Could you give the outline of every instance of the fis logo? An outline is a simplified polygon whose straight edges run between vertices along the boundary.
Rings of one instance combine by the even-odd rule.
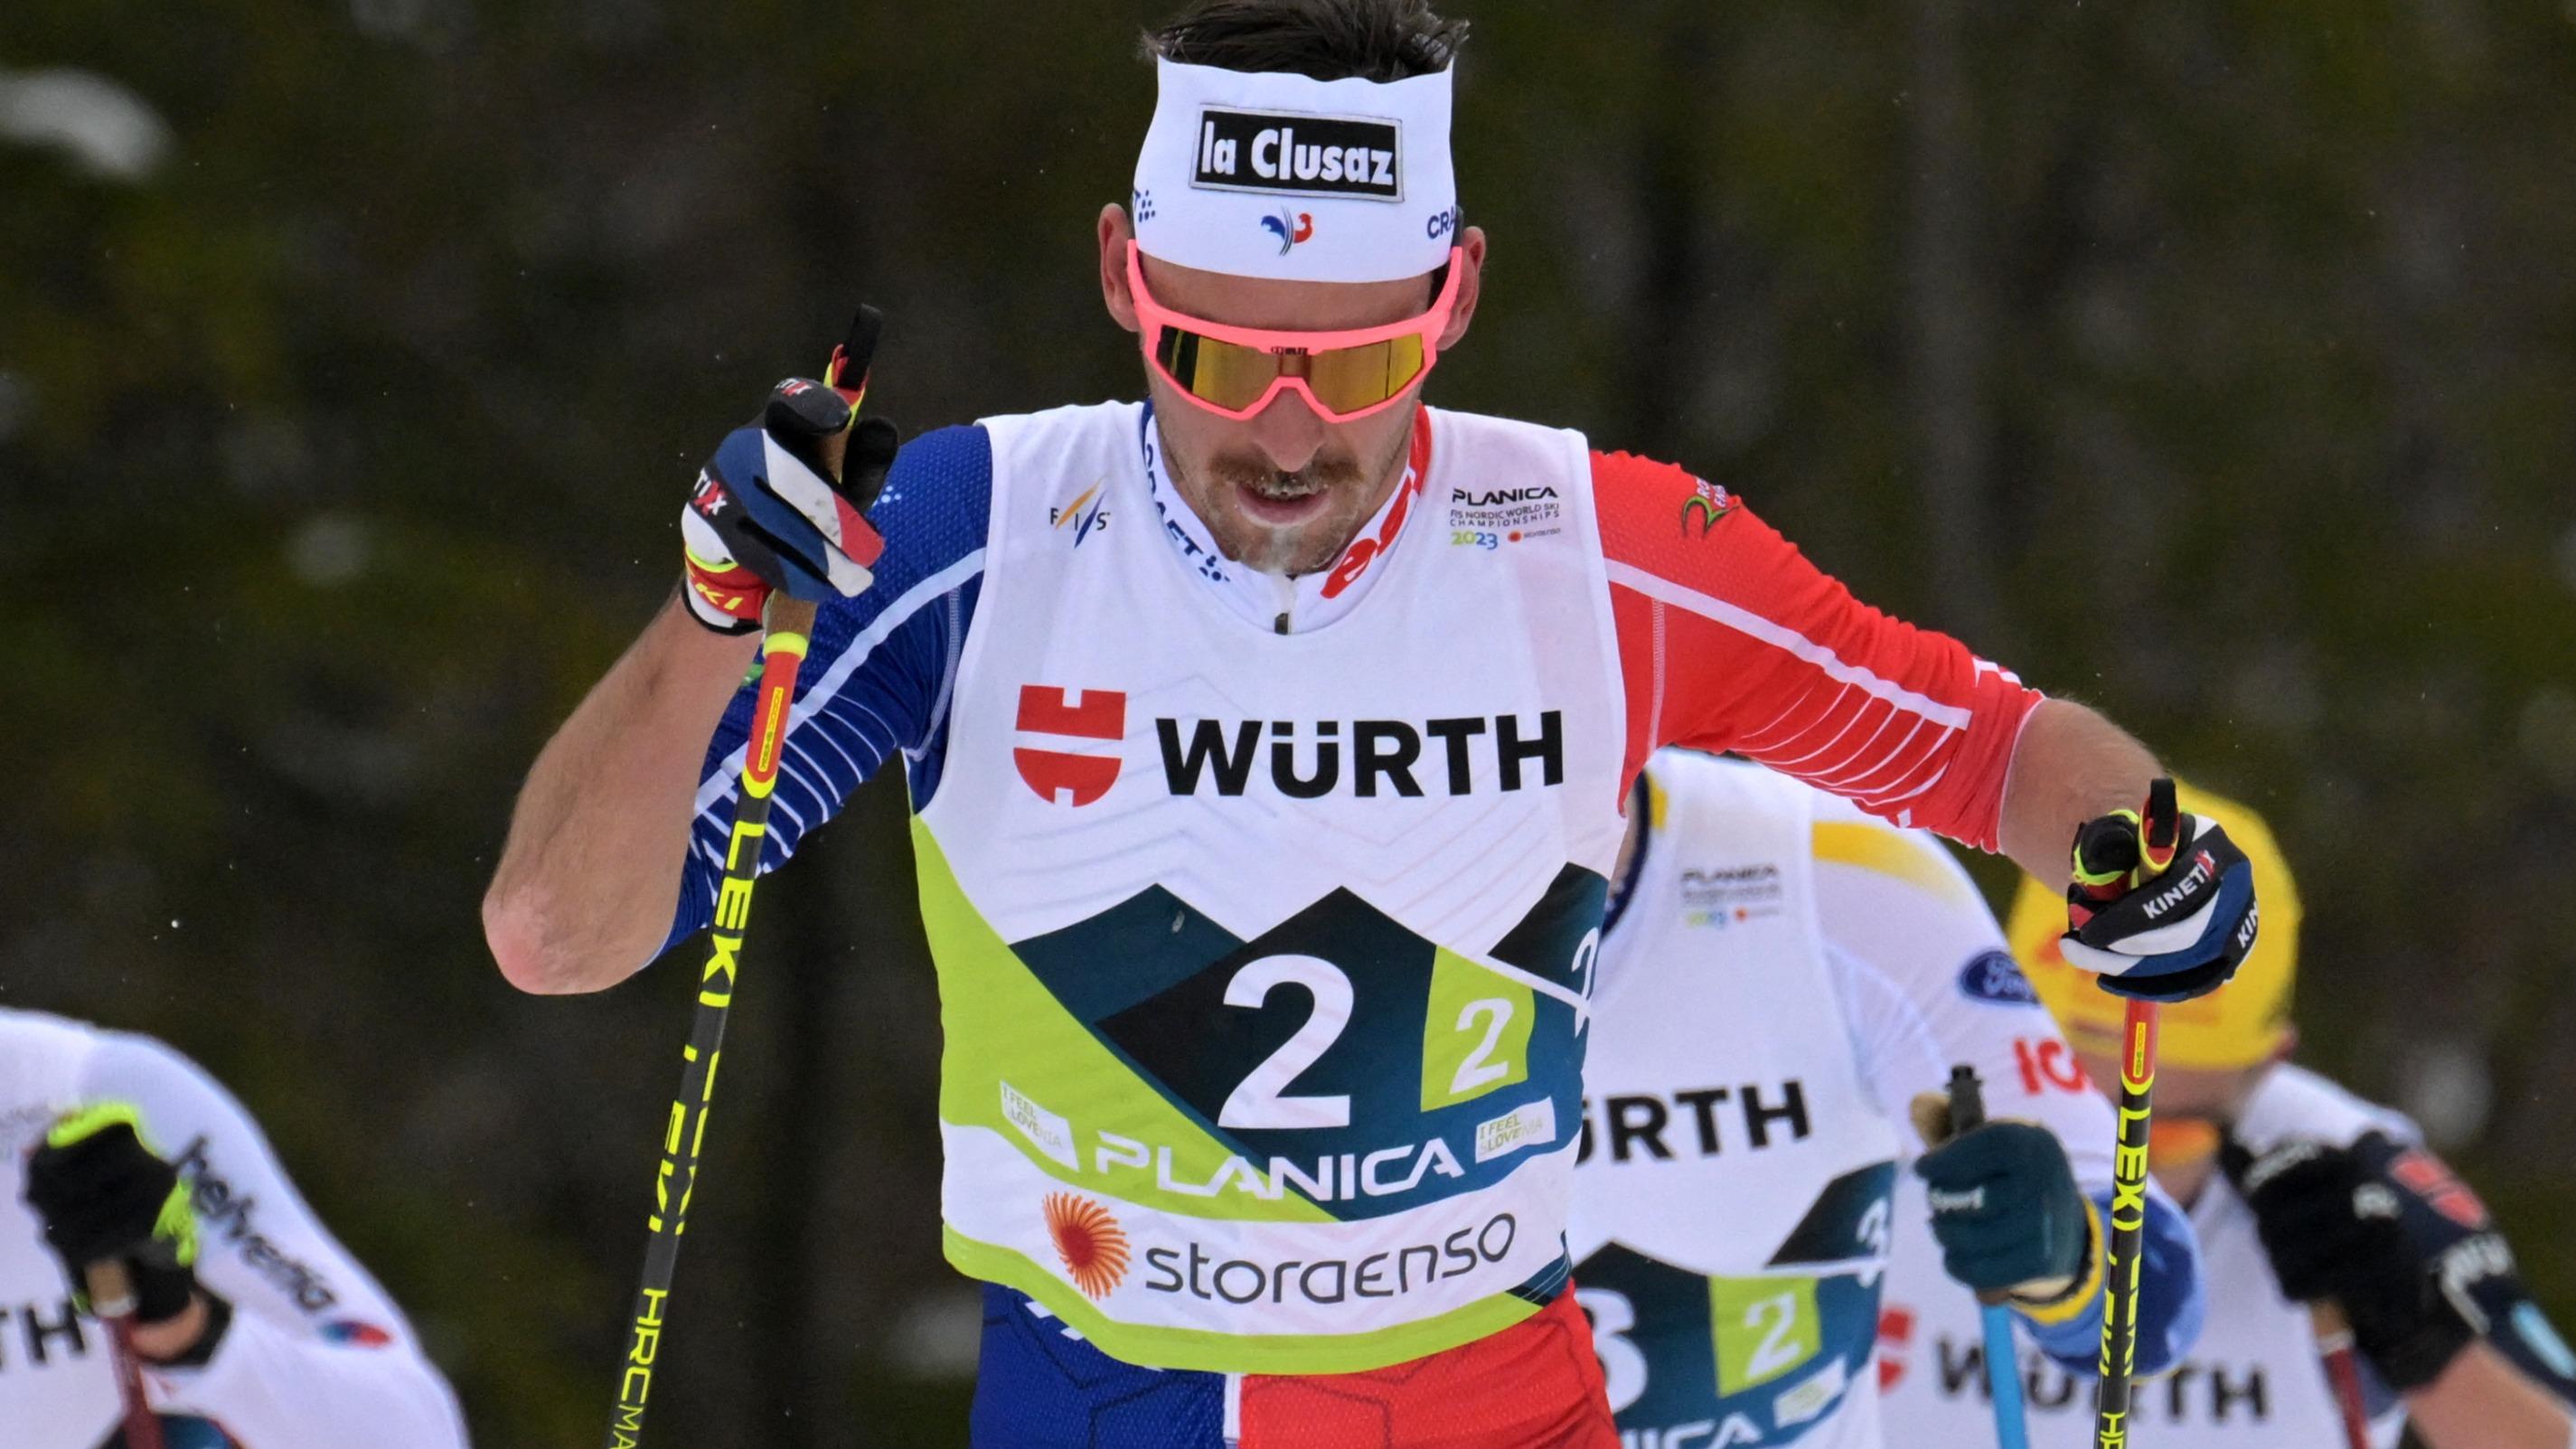
[[[1021,689],[1015,728],[1022,734],[1115,744],[1125,736],[1126,695],[1120,691],[1087,690],[1076,693],[1054,686],[1028,685]],[[1024,744],[1013,749],[1014,764],[1024,783],[1044,801],[1081,806],[1092,804],[1104,796],[1120,774],[1121,761],[1117,754],[1100,755]]]
[[[1105,479],[1096,481],[1068,504],[1048,509],[1050,526],[1060,531],[1070,528],[1074,547],[1079,547],[1092,534],[1105,529],[1109,516],[1105,503]]]
[[[1283,207],[1279,212],[1260,218],[1260,227],[1278,240],[1279,255],[1286,257],[1294,246],[1311,240],[1316,229],[1310,213],[1295,212]]]
[[[1093,1198],[1059,1191],[1044,1197],[1041,1210],[1051,1240],[1068,1278],[1085,1296],[1096,1301],[1114,1291],[1126,1277],[1130,1260],[1130,1242],[1117,1218]]]

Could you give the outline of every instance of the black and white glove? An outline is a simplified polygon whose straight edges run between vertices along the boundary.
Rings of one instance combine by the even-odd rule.
[[[150,1150],[141,1139],[139,1113],[131,1104],[110,1102],[86,1107],[59,1120],[27,1160],[24,1197],[42,1223],[45,1240],[62,1261],[77,1300],[87,1307],[85,1275],[92,1264],[121,1259],[134,1284],[137,1323],[154,1324],[176,1317],[187,1308],[196,1289],[197,1230],[188,1189],[173,1166]]]
[[[2177,810],[2170,780],[2154,781],[2146,811],[2115,811],[2080,828],[2073,849],[2073,883],[2068,891],[2070,928],[2060,939],[2065,962],[2095,975],[2101,987],[2117,994],[2161,1002],[2184,1001],[2217,989],[2230,979],[2253,947],[2259,926],[2251,863],[2216,822]]]
[[[2435,1158],[2372,1131],[2346,1149],[2310,1142],[2288,1142],[2258,1157],[2231,1139],[2222,1148],[2221,1165],[2256,1215],[2259,1236],[2286,1296],[2299,1302],[2337,1302],[2351,1326],[2356,1347],[2392,1388],[2402,1393],[2429,1385],[2467,1345],[2488,1331],[2489,1316],[2476,1300],[2503,1291],[2517,1294],[2512,1253],[2474,1195]]]
[[[876,335],[873,313],[865,313],[824,382],[791,377],[773,389],[759,421],[730,433],[701,471],[682,516],[686,602],[695,620],[722,634],[754,632],[773,590],[812,602],[856,595],[868,587],[884,542],[865,517],[895,457],[900,437],[892,422],[856,416]],[[826,464],[829,442],[848,435],[838,475]]]

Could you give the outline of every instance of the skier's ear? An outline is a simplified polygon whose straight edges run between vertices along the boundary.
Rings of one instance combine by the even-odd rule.
[[[1477,306],[1481,292],[1481,278],[1487,254],[1487,238],[1481,227],[1469,226],[1459,234],[1460,269],[1456,303],[1435,345],[1439,351],[1446,352],[1464,338]]]
[[[1134,334],[1140,327],[1128,281],[1126,262],[1128,246],[1134,235],[1133,225],[1123,208],[1114,202],[1102,208],[1096,224],[1100,253],[1100,278],[1106,309],[1123,330]]]

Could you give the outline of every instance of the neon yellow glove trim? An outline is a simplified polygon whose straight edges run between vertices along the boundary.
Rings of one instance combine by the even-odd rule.
[[[118,1124],[128,1127],[147,1152],[154,1150],[143,1126],[140,1108],[132,1102],[110,1100],[94,1103],[65,1114],[48,1129],[45,1140],[49,1147],[64,1148],[82,1142]],[[175,1184],[156,1215],[151,1236],[172,1243],[177,1264],[193,1267],[199,1252],[197,1225],[193,1213],[191,1185],[184,1179]]]
[[[139,1107],[131,1102],[117,1101],[102,1101],[72,1111],[59,1118],[46,1134],[47,1146],[59,1148],[71,1146],[116,1125],[121,1124],[131,1128],[139,1141],[145,1141],[145,1136]]]
[[[2119,882],[2130,874],[2130,870],[2099,871],[2089,868],[2079,848],[2073,853],[2072,874],[2076,884],[2088,887],[2097,887]],[[2144,840],[2144,826],[2138,811],[2131,808],[2110,812],[2107,818],[2124,819],[2139,833],[2139,839]]]

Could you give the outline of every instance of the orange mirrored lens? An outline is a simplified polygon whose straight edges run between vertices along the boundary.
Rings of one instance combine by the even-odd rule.
[[[1158,334],[1154,357],[1174,381],[1193,396],[1216,407],[1237,410],[1252,406],[1282,373],[1304,378],[1321,406],[1332,413],[1354,413],[1382,403],[1401,392],[1424,372],[1425,342],[1420,334],[1314,353],[1278,353],[1206,337],[1167,325]]]
[[[1355,412],[1383,402],[1399,393],[1423,372],[1424,339],[1418,333],[1374,343],[1311,354],[1305,376],[1311,389],[1324,408],[1337,413]]]
[[[1278,358],[1263,350],[1209,338],[1178,328],[1166,327],[1161,330],[1155,356],[1172,379],[1193,396],[1226,410],[1248,407],[1266,391],[1281,371]]]

